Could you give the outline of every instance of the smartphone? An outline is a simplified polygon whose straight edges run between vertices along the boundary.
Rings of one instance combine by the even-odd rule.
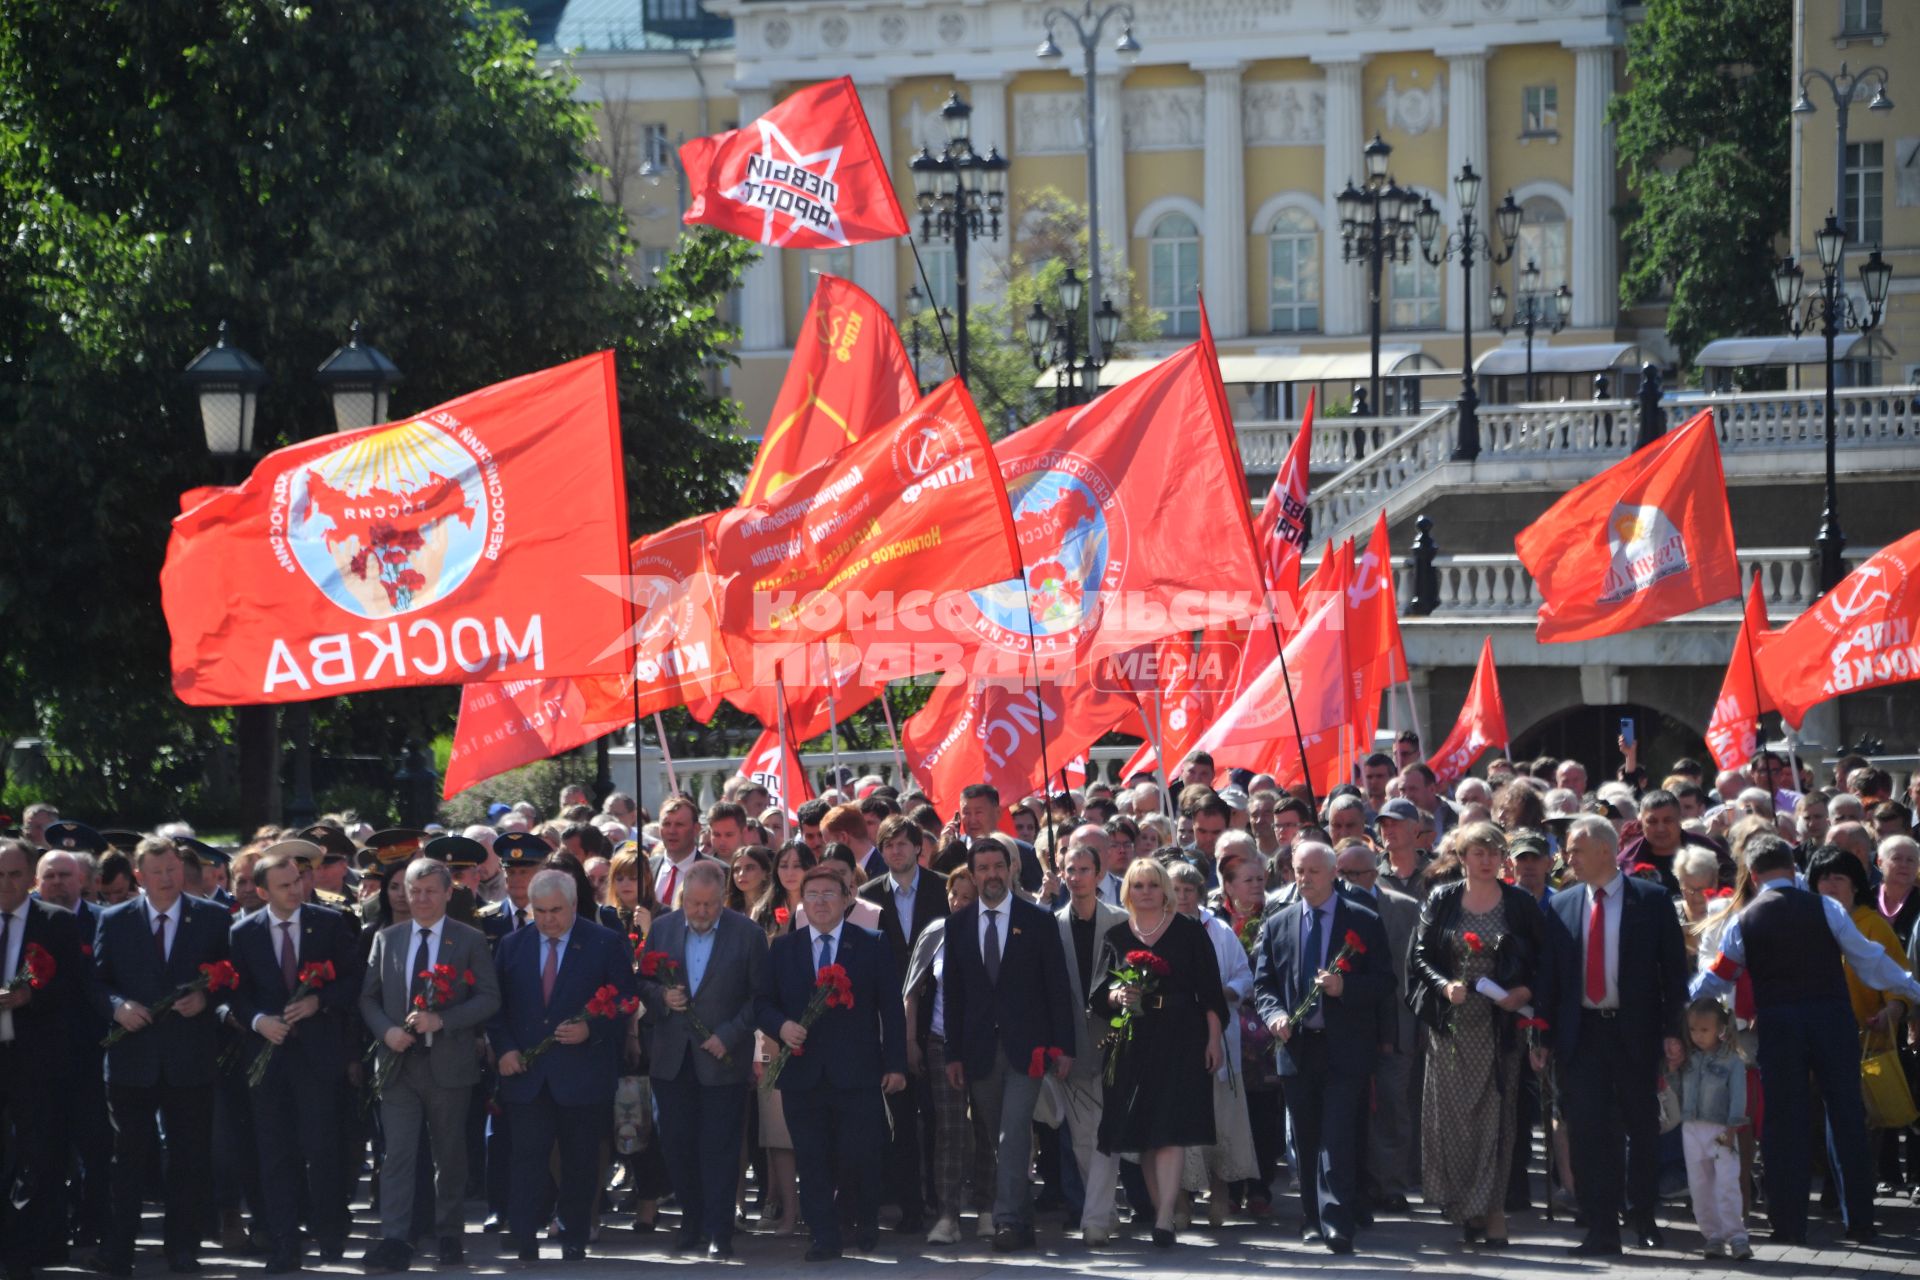
[[[1620,719],[1620,734],[1623,744],[1630,747],[1635,745],[1635,723],[1631,717]]]

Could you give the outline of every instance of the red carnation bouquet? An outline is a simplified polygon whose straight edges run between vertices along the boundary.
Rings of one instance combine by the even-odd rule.
[[[637,997],[621,997],[618,988],[610,983],[598,988],[581,1013],[564,1020],[560,1025],[581,1024],[594,1020],[608,1020],[634,1014],[640,1005]],[[521,1054],[523,1069],[530,1070],[535,1061],[557,1045],[556,1035],[551,1034]]]
[[[1355,930],[1347,930],[1344,936],[1341,947],[1327,967],[1343,975],[1350,974],[1353,968],[1353,957],[1366,954],[1368,946]],[[1288,1021],[1291,1026],[1296,1026],[1303,1022],[1323,995],[1324,987],[1323,982],[1317,975],[1310,988],[1297,1007],[1289,1015]]]
[[[1167,962],[1151,950],[1139,949],[1126,952],[1123,965],[1110,971],[1110,975],[1119,985],[1138,987],[1144,996],[1156,992],[1160,980],[1170,976],[1171,970]],[[1102,1041],[1102,1048],[1106,1050],[1105,1079],[1110,1085],[1116,1078],[1119,1060],[1135,1035],[1135,1023],[1145,1009],[1137,1006],[1123,1009],[1110,1020],[1111,1033]]]
[[[840,964],[830,964],[819,970],[814,990],[799,1021],[802,1027],[810,1029],[822,1014],[830,1008],[853,1009],[854,1001],[849,975]],[[782,1041],[774,1058],[765,1070],[760,1086],[763,1093],[773,1088],[789,1057],[804,1054],[804,1047],[792,1050]]]
[[[287,1001],[290,1005],[314,993],[336,978],[335,969],[332,961],[316,961],[301,966],[297,975],[297,985]],[[278,1046],[269,1040],[254,1059],[249,1069],[248,1080],[250,1087],[258,1087],[264,1080],[272,1057]]]
[[[714,1034],[692,1008],[690,987],[680,964],[667,953],[659,951],[650,951],[641,956],[640,975],[647,978],[656,978],[668,989],[680,989],[688,992],[689,1006],[684,1012],[692,1028],[701,1041],[712,1038]],[[720,1060],[730,1067],[734,1063],[730,1052],[723,1052]]]
[[[224,990],[236,989],[239,983],[237,971],[229,960],[222,960],[199,965],[199,976],[180,986],[150,1007],[149,1013],[155,1021],[175,1007],[179,1001],[192,994],[200,992],[211,994]],[[111,1048],[130,1033],[127,1028],[116,1024],[101,1042],[101,1048]]]
[[[1064,1055],[1064,1051],[1057,1047],[1035,1047],[1029,1061],[1027,1074],[1031,1079],[1042,1079],[1049,1069]]]
[[[27,942],[22,950],[16,974],[7,983],[5,989],[9,994],[25,989],[36,991],[45,989],[57,972],[57,966],[50,952],[38,942]]]
[[[469,969],[456,972],[451,965],[440,964],[421,971],[415,976],[424,981],[424,989],[409,1002],[415,1010],[438,1013],[453,1004],[455,984],[460,982],[469,993],[476,984],[475,974]],[[390,1052],[375,1071],[370,1088],[372,1097],[377,1099],[398,1069],[405,1054]],[[385,1045],[377,1038],[368,1051],[368,1059],[374,1058]],[[421,1037],[427,1045],[431,1046],[431,1032]]]

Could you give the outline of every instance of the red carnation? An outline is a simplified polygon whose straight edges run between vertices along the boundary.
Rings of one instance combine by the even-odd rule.
[[[1030,1078],[1039,1079],[1044,1076],[1046,1068],[1046,1051],[1044,1047],[1037,1047],[1033,1050],[1030,1060],[1027,1073]]]
[[[1468,931],[1462,935],[1462,940],[1470,952],[1476,954],[1482,953],[1485,948],[1484,942],[1476,932]]]
[[[476,984],[476,979],[473,972],[469,969],[463,971],[463,982],[470,987]]]
[[[1351,960],[1345,957],[1341,957],[1335,961],[1334,969],[1343,974],[1348,974],[1352,972],[1352,965]]]
[[[791,912],[788,907],[775,907],[773,914],[775,920],[778,925],[784,926],[788,924],[791,918]]]
[[[666,953],[659,951],[650,951],[643,954],[640,960],[640,972],[642,976],[649,978],[656,977],[661,964],[669,961],[670,957]]]
[[[1356,954],[1364,954],[1368,951],[1365,942],[1355,930],[1347,930],[1342,943],[1346,948]]]

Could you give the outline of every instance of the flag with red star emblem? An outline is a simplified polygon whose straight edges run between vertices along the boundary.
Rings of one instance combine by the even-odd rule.
[[[744,127],[686,142],[678,149],[692,195],[683,223],[708,225],[768,246],[801,249],[832,249],[907,235],[909,227],[850,76],[801,89]]]

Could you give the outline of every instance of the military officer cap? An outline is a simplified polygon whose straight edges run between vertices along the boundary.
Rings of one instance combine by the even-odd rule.
[[[441,835],[425,844],[421,851],[423,856],[445,863],[452,870],[463,870],[478,867],[485,859],[486,849],[476,841],[460,835]]]
[[[353,860],[358,851],[351,839],[340,829],[326,824],[316,824],[295,833],[295,838],[317,845],[322,851],[322,861],[332,862]]]
[[[224,867],[231,863],[231,854],[226,850],[193,837],[174,837],[173,841],[182,859],[194,862],[203,867],[215,866]]]
[[[105,853],[109,846],[102,834],[86,824],[75,821],[64,820],[48,825],[44,830],[43,839],[45,848],[51,851],[85,852],[98,856]]]
[[[282,856],[289,858],[302,867],[312,867],[323,855],[323,851],[317,844],[305,839],[296,838],[281,840],[262,850],[261,860]]]
[[[129,829],[100,829],[99,834],[110,849],[130,854],[136,850],[140,842],[146,838],[143,833]]]
[[[367,847],[373,851],[375,864],[379,866],[403,865],[419,854],[426,838],[424,832],[411,828],[391,828],[375,832],[366,839]]]
[[[540,866],[553,849],[540,835],[529,832],[505,833],[496,838],[493,851],[506,867]]]

